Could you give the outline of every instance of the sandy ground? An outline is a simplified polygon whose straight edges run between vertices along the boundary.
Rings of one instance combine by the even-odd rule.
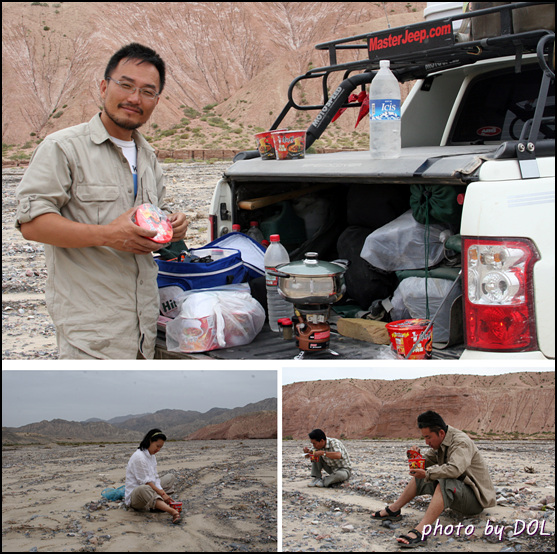
[[[57,359],[55,329],[45,306],[44,293],[47,274],[44,257],[44,249],[42,244],[26,241],[14,227],[16,209],[15,190],[25,171],[24,167],[8,167],[2,169],[2,359],[16,360],[21,359]],[[217,162],[213,164],[199,163],[163,164],[167,188],[167,198],[172,210],[186,213],[189,223],[186,242],[189,247],[199,247],[208,243],[207,232],[209,207],[214,187],[231,162]]]
[[[282,471],[282,541],[283,551],[387,552],[400,550],[395,539],[410,530],[421,520],[431,497],[419,497],[402,509],[403,519],[388,526],[370,520],[371,514],[397,498],[409,479],[405,451],[410,444],[403,441],[345,441],[353,463],[354,473],[348,483],[328,488],[307,488],[310,478],[310,463],[303,456],[302,448],[310,442],[296,441],[284,441]],[[419,551],[460,552],[532,552],[555,551],[555,446],[553,442],[544,443],[479,441],[478,445],[487,460],[498,495],[498,506],[487,509],[479,516],[466,518],[447,509],[440,518],[436,536],[430,536],[426,546],[419,547]],[[519,536],[513,536],[516,524],[519,532],[523,522],[530,526],[531,536],[525,530]],[[524,472],[525,466],[533,469],[534,473]],[[459,534],[456,529],[459,523],[463,524]],[[489,522],[495,532],[490,533]],[[465,536],[466,528],[470,536]]]
[[[127,510],[122,502],[102,502],[101,492],[107,487],[117,487],[124,483],[126,463],[138,444],[59,446],[43,447],[36,446],[2,449],[2,551],[35,551],[54,552],[77,551],[118,552],[186,552],[253,551],[266,552],[277,550],[277,485],[276,440],[247,440],[243,441],[203,441],[169,442],[157,456],[159,475],[171,472],[176,473],[175,498],[184,504],[181,523],[173,525],[168,514]]]

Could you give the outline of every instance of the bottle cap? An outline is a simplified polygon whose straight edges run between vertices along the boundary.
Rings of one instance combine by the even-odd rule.
[[[279,242],[280,240],[280,235],[276,234],[270,236],[270,241],[273,242]]]
[[[380,60],[380,68],[390,68],[390,60]]]

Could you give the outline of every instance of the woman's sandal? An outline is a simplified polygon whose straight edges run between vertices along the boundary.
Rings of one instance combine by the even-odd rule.
[[[376,511],[371,517],[372,519],[381,521],[386,520],[394,521],[398,521],[402,519],[401,510],[395,511],[391,511],[387,505],[385,508],[387,515],[382,516],[380,514],[382,510]]]
[[[400,547],[405,548],[413,548],[421,546],[425,546],[427,538],[423,538],[422,533],[416,529],[412,529],[407,533],[412,533],[416,535],[416,537],[411,537],[408,535],[401,535],[399,538],[406,540],[409,543],[405,543],[398,541]]]

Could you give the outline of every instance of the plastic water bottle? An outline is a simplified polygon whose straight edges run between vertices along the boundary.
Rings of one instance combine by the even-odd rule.
[[[254,239],[256,242],[260,243],[264,240],[264,236],[260,229],[259,230],[259,225],[257,221],[251,221],[250,223],[250,227],[247,233],[247,235]]]
[[[370,149],[371,157],[375,159],[381,159],[396,158],[400,156],[401,146],[401,113],[400,109],[401,99],[399,83],[391,71],[389,60],[380,60],[380,69],[371,82],[369,97],[370,137]]]
[[[265,253],[264,258],[264,263],[266,271],[266,286],[269,324],[273,332],[279,332],[278,320],[282,318],[292,318],[294,313],[293,304],[283,298],[278,291],[278,278],[268,273],[269,269],[276,270],[279,264],[290,263],[289,255],[285,247],[281,244],[279,235],[270,235],[270,244]]]

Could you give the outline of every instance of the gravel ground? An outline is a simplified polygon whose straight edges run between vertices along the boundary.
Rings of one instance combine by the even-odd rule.
[[[25,241],[19,232],[14,227],[16,209],[15,190],[26,168],[16,167],[2,168],[2,359],[18,360],[27,359],[57,359],[55,330],[45,305],[44,295],[47,272],[45,265],[43,244]],[[208,211],[214,186],[230,162],[218,162],[213,164],[201,163],[163,164],[167,188],[167,199],[172,210],[186,213],[190,222],[186,241],[189,247],[200,247],[208,242],[207,233]]]
[[[328,488],[307,488],[310,478],[310,463],[303,455],[303,446],[310,446],[309,442],[297,441],[283,441],[282,480],[282,551],[299,552],[327,551],[344,552],[377,552],[400,551],[395,538],[410,530],[421,520],[431,497],[418,497],[402,509],[403,519],[396,523],[371,521],[371,514],[392,502],[399,496],[409,479],[405,450],[411,445],[403,441],[352,441],[344,441],[353,462],[353,474],[349,482]],[[555,444],[551,442],[517,441],[478,441],[478,446],[486,458],[497,493],[497,506],[485,510],[479,516],[466,518],[450,510],[445,510],[438,521],[444,529],[429,537],[426,546],[419,551],[449,552],[555,552]],[[530,526],[531,535],[525,530],[516,536],[513,531],[521,531],[521,521]],[[490,532],[496,525],[501,534]],[[463,524],[461,532],[456,531],[459,522]],[[466,527],[471,535],[464,536]]]
[[[219,552],[242,551],[272,552],[277,550],[277,484],[276,457],[268,455],[276,450],[276,440],[247,440],[243,441],[169,441],[157,456],[159,475],[173,473],[175,477],[173,498],[183,502],[182,519],[178,525],[172,525],[167,514],[127,509],[122,501],[108,501],[100,495],[106,487],[117,488],[124,483],[127,461],[138,444],[65,445],[35,446],[2,448],[2,551],[29,552]]]

